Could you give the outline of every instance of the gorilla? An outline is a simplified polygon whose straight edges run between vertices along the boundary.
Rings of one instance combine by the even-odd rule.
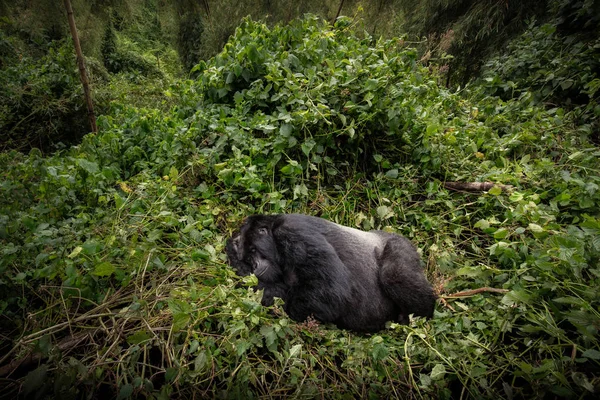
[[[285,312],[294,320],[301,322],[311,316],[321,323],[332,323],[339,327],[357,331],[370,332],[384,329],[387,320],[407,324],[409,315],[432,317],[436,298],[420,264],[418,253],[409,241],[401,236],[381,231],[366,232],[344,226],[316,217],[298,214],[281,214],[277,215],[254,215],[247,218],[241,227],[226,243],[226,252],[231,266],[242,276],[254,273],[258,279],[258,288],[263,290],[262,305],[267,306],[272,305],[274,296],[283,299]]]

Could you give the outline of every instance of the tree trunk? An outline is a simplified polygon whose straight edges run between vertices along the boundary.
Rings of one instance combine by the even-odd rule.
[[[84,93],[85,100],[87,105],[88,115],[92,133],[97,133],[96,117],[94,112],[92,99],[83,56],[78,36],[70,0],[64,0],[64,5],[66,10],[71,33],[77,57],[77,61]]]

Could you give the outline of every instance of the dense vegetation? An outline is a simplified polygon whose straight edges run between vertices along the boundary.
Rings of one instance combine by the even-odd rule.
[[[80,144],[45,155],[40,150],[0,152],[0,350],[0,386],[4,394],[39,398],[200,396],[205,398],[308,397],[385,397],[484,398],[585,397],[600,392],[600,296],[600,150],[598,146],[598,42],[558,28],[560,23],[533,24],[498,57],[487,60],[480,78],[458,93],[444,88],[445,78],[423,64],[422,55],[399,39],[379,40],[358,29],[358,20],[342,18],[333,26],[312,16],[273,27],[245,19],[218,55],[194,66],[191,79],[175,78],[172,67],[149,65],[134,47],[123,48],[114,24],[103,31],[107,64],[123,68],[110,73],[98,134],[85,136]],[[432,320],[414,319],[408,327],[394,324],[376,335],[359,335],[309,321],[297,324],[285,316],[279,303],[268,309],[260,306],[260,294],[250,289],[255,277],[239,279],[226,264],[223,241],[247,214],[300,211],[363,229],[384,229],[404,234],[418,246],[428,275],[442,299]],[[60,66],[52,76],[43,65],[75,64],[67,41],[55,43],[49,58],[24,64],[43,90],[51,90],[54,76],[64,76]],[[496,182],[487,192],[450,191],[445,182]],[[23,74],[23,65],[15,64],[1,70]],[[140,89],[138,102],[126,92]]]

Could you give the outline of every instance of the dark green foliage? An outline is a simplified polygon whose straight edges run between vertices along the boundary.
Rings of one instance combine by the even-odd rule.
[[[153,75],[160,74],[160,70],[152,63],[137,52],[123,49],[119,47],[116,33],[111,22],[106,26],[101,46],[101,54],[104,65],[108,71],[112,73],[129,72],[135,72],[142,75]]]
[[[36,60],[26,56],[12,62],[0,70],[0,85],[3,89],[0,93],[0,147],[7,148],[27,149],[33,147],[45,147],[50,143],[78,141],[88,130],[86,113],[81,86],[76,68],[74,50],[70,41],[62,40],[49,44],[46,55],[40,59]]]
[[[531,25],[527,32],[510,44],[506,54],[491,59],[485,64],[480,82],[477,88],[481,96],[495,95],[505,99],[521,98],[524,102],[529,100],[532,104],[545,106],[554,112],[561,113],[565,110],[573,110],[579,125],[579,132],[587,136],[596,143],[600,142],[599,130],[600,108],[600,37],[583,34],[562,35],[556,26],[565,21],[563,17],[558,17],[554,24]]]
[[[0,68],[3,68],[10,63],[15,62],[18,57],[16,48],[12,42],[11,38],[2,31],[0,29]]]
[[[109,71],[113,72],[113,60],[116,56],[117,50],[117,40],[112,21],[109,21],[105,28],[100,50],[103,62],[105,66]]]
[[[202,18],[197,14],[190,12],[186,12],[183,16],[179,24],[178,44],[180,57],[182,61],[185,71],[191,70],[202,58],[202,49],[201,45],[204,31],[204,26]]]
[[[596,0],[573,1],[567,0],[555,0],[550,2],[550,12],[551,20],[555,23],[561,34],[567,34],[588,35],[588,39],[597,38],[600,25],[600,3]]]
[[[195,81],[180,80],[162,88],[178,104],[169,111],[134,107],[128,99],[117,102],[99,121],[100,133],[86,136],[81,144],[45,158],[35,149],[28,156],[13,152],[0,154],[0,324],[7,340],[0,343],[4,363],[35,350],[42,360],[12,376],[3,393],[15,394],[23,382],[49,397],[204,397],[254,398],[258,397],[385,398],[389,397],[476,398],[590,397],[600,389],[599,317],[600,203],[599,150],[588,142],[579,114],[587,105],[547,110],[529,101],[528,95],[482,97],[481,92],[500,93],[493,85],[458,94],[437,86],[435,77],[419,66],[415,50],[403,47],[400,40],[380,41],[357,36],[349,19],[340,19],[334,28],[311,16],[281,28],[245,20],[217,57],[197,65]],[[431,321],[415,320],[408,326],[393,325],[374,336],[359,336],[310,321],[296,325],[282,313],[280,304],[268,310],[259,305],[260,295],[248,289],[255,278],[238,279],[224,261],[224,240],[246,215],[258,212],[305,212],[364,229],[385,229],[407,235],[421,250],[429,276],[442,295],[484,287],[506,290],[445,298]],[[497,187],[482,193],[453,193],[442,186],[445,181],[491,181],[515,186],[509,192]],[[532,98],[543,91],[533,86]]]
[[[525,29],[527,19],[545,12],[548,1],[526,0],[515,1],[477,0],[428,0],[426,1],[407,1],[402,5],[406,15],[405,30],[411,34],[427,40],[422,46],[423,60],[441,68],[448,80],[453,86],[463,85],[478,72],[483,61],[512,37]]]

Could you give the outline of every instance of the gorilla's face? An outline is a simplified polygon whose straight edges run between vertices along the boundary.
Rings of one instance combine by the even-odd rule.
[[[249,218],[242,226],[239,232],[236,232],[228,242],[226,246],[226,251],[231,265],[237,270],[238,274],[243,276],[253,273],[263,282],[279,282],[282,278],[282,270],[278,261],[278,254],[275,242],[271,233],[270,226],[265,223],[260,223]]]
[[[240,232],[238,231],[228,240],[225,248],[228,259],[230,264],[236,271],[238,275],[242,276],[246,276],[252,274],[254,269],[252,264],[245,261],[243,257],[241,252],[240,241]]]

